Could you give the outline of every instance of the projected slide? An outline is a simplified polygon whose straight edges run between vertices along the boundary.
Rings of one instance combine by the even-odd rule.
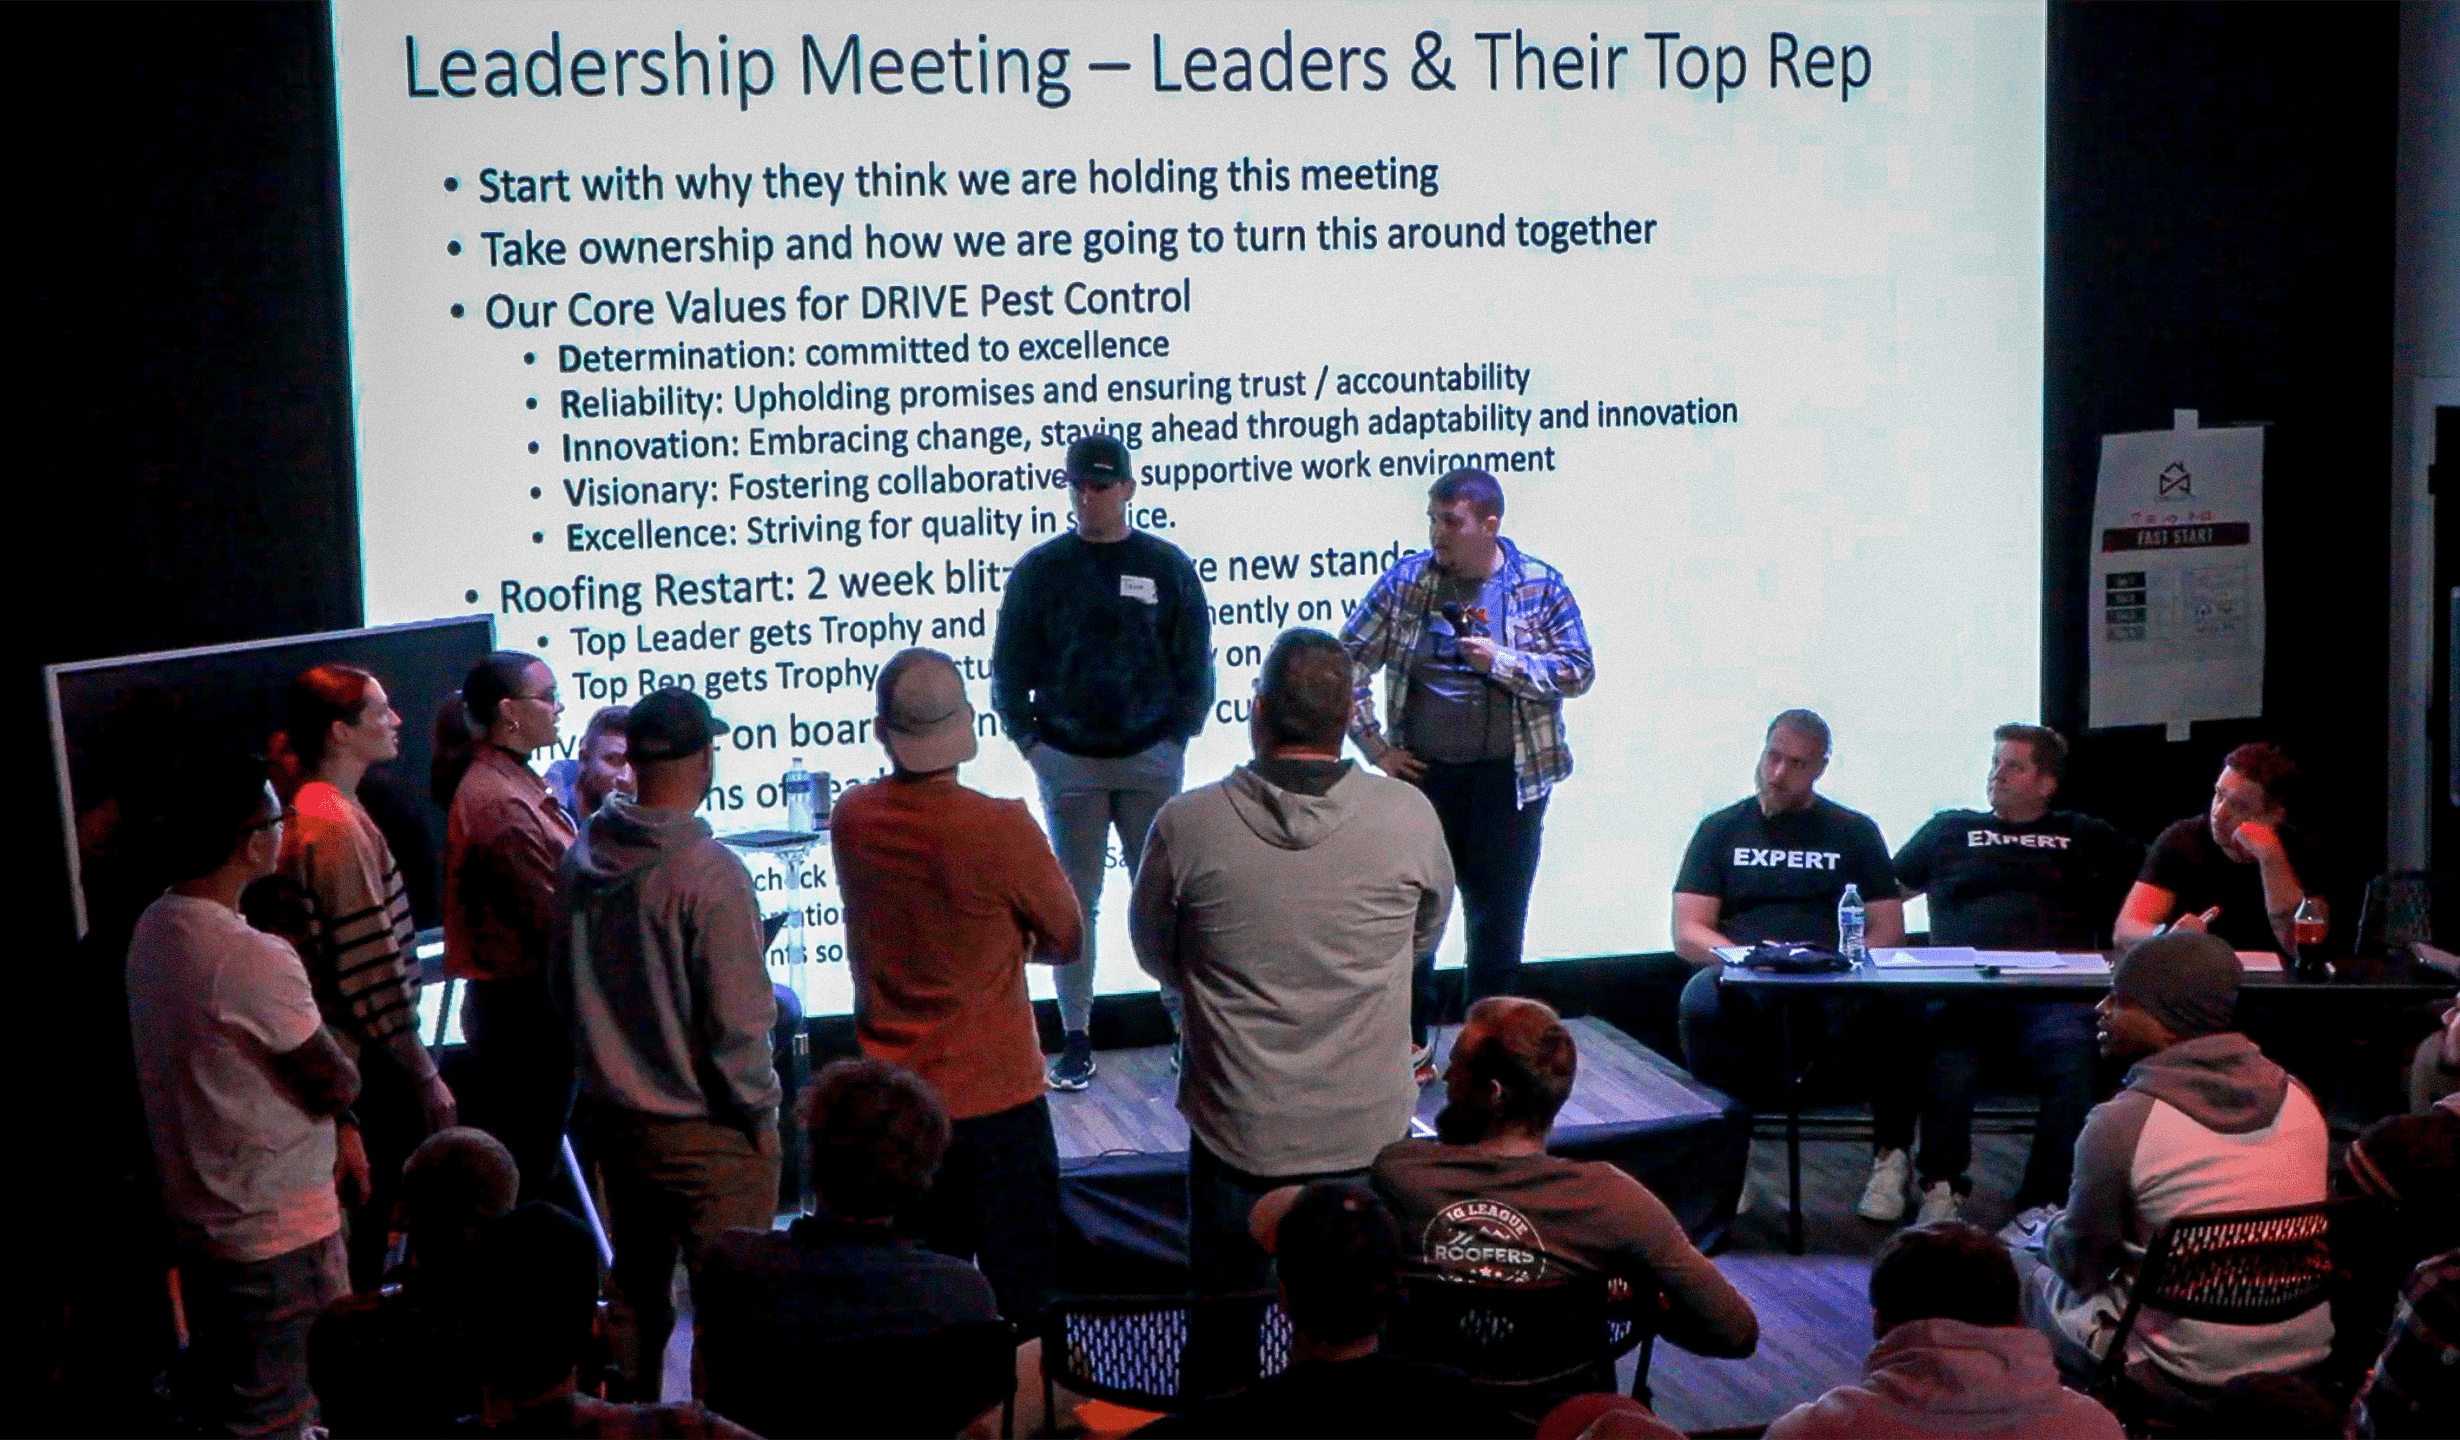
[[[1763,725],[1788,705],[1820,709],[1838,736],[1826,789],[1901,840],[1937,806],[1978,802],[1992,725],[2037,716],[2044,14],[2040,5],[909,4],[345,4],[336,9],[350,313],[369,623],[482,611],[556,667],[575,736],[592,708],[678,683],[705,693],[729,726],[707,818],[723,832],[783,824],[780,777],[796,760],[845,784],[881,774],[869,685],[898,647],[929,644],[958,658],[987,729],[970,784],[1031,798],[1031,773],[988,718],[988,664],[1005,576],[1024,551],[1069,526],[1064,447],[1092,427],[1119,434],[1141,469],[1132,520],[1194,558],[1212,606],[1218,700],[1187,764],[1199,784],[1246,758],[1251,681],[1279,630],[1340,623],[1384,567],[1424,545],[1427,485],[1459,464],[1492,470],[1507,491],[1506,537],[1563,570],[1587,616],[1598,680],[1565,710],[1576,773],[1554,792],[1527,939],[1532,959],[1666,949],[1670,881],[1698,816],[1747,793]],[[804,863],[804,992],[815,1013],[848,1006],[836,893],[825,848]],[[1101,912],[1102,990],[1147,988],[1124,940],[1125,876],[1115,866]],[[754,861],[774,911],[786,876]]]

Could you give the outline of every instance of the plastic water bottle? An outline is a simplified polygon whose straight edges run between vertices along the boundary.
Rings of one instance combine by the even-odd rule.
[[[1866,966],[1869,958],[1866,941],[1866,912],[1864,903],[1855,884],[1849,883],[1845,888],[1837,906],[1838,950],[1844,958],[1858,968]]]
[[[813,776],[804,768],[801,757],[793,758],[789,769],[784,772],[782,783],[789,830],[802,833],[811,833],[815,830]]]

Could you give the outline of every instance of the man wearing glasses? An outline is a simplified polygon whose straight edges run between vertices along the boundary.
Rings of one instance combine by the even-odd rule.
[[[1049,1071],[1049,1084],[1062,1092],[1087,1089],[1095,1072],[1089,1029],[1095,981],[1094,922],[1105,877],[1109,834],[1115,829],[1128,880],[1133,883],[1153,816],[1181,787],[1186,742],[1201,730],[1212,694],[1209,610],[1194,566],[1177,546],[1129,526],[1128,507],[1136,486],[1127,448],[1112,435],[1093,433],[1071,444],[1064,464],[1072,495],[1073,529],[1027,552],[1007,581],[992,658],[994,710],[1038,777],[1052,845],[1084,911],[1087,927],[1083,957],[1055,971],[1065,1043]],[[1165,987],[1161,998],[1177,1020],[1178,996]]]

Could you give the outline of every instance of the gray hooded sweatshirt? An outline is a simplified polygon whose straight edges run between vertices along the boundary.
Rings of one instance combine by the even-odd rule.
[[[2097,1355],[2105,1351],[2151,1242],[2165,1224],[2183,1216],[2308,1203],[2327,1198],[2327,1129],[2318,1107],[2306,1090],[2242,1034],[2226,1032],[2181,1041],[2136,1063],[2116,1097],[2094,1108],[2078,1140],[2069,1205],[2045,1236],[2043,1257],[2054,1281],[2046,1298],[2058,1329]],[[2268,1326],[2227,1326],[2144,1310],[2131,1334],[2128,1360],[2149,1360],[2170,1375],[2200,1385],[2218,1385],[2242,1373],[2297,1370],[2325,1359],[2333,1335],[2328,1305]]]
[[[1294,780],[1288,762],[1263,762],[1267,770],[1301,787],[1283,788],[1244,765],[1219,782],[1175,796],[1158,813],[1140,863],[1130,914],[1131,936],[1142,968],[1183,995],[1185,1052],[1178,1107],[1204,1145],[1233,1168],[1267,1178],[1364,1169],[1384,1146],[1404,1136],[1417,1096],[1408,1055],[1412,958],[1437,947],[1450,911],[1454,877],[1440,822],[1425,796],[1413,786],[1343,765]]]
[[[777,1002],[765,966],[765,936],[751,879],[741,860],[714,839],[707,823],[684,811],[641,806],[617,794],[592,817],[558,869],[556,913],[547,973],[557,1005],[572,1022],[580,1090],[598,1102],[634,1112],[673,1118],[709,1118],[753,1134],[774,1124],[781,1096],[770,1049]]]

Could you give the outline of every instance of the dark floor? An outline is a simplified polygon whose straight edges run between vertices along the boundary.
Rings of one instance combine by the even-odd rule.
[[[1872,1339],[1866,1293],[1871,1258],[1895,1227],[1863,1221],[1851,1212],[1867,1177],[1871,1150],[1863,1139],[1805,1141],[1803,1155],[1806,1247],[1799,1257],[1786,1251],[1785,1151],[1782,1139],[1755,1141],[1746,1210],[1733,1227],[1731,1245],[1715,1258],[1721,1269],[1753,1305],[1761,1321],[1758,1353],[1745,1361],[1706,1359],[1660,1343],[1650,1371],[1656,1410],[1668,1423],[1687,1431],[1764,1424],[1793,1406],[1857,1378]],[[2006,1203],[2020,1177],[2031,1136],[1977,1132],[1974,1138],[1974,1195],[1963,1218],[1994,1230],[2010,1217]]]

